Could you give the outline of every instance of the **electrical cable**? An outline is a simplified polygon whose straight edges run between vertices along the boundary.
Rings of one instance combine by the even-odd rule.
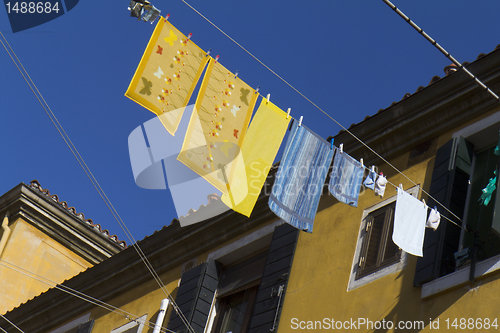
[[[116,313],[125,317],[129,320],[137,321],[140,317],[131,313],[114,306],[110,304],[95,298],[79,291],[58,283],[49,279],[27,270],[21,267],[1,259],[0,260],[0,265],[13,270],[50,286],[68,294],[72,296],[83,300],[87,302],[100,307],[111,312]],[[156,324],[150,321],[144,321],[144,324],[150,328],[154,328]],[[176,332],[163,327],[161,327],[160,331],[165,332],[176,333]],[[5,318],[7,321],[9,320]]]
[[[4,315],[0,314],[0,318],[1,317],[14,327],[19,331],[22,333],[24,333],[24,331],[17,326],[7,318]]]
[[[233,42],[273,74],[317,109],[334,122],[357,141],[394,170],[405,178],[414,185],[419,185],[411,179],[382,156],[379,154],[340,123],[307,97],[291,84],[266,65],[259,59],[230,36],[196,9],[184,0],[180,0],[184,3]],[[436,199],[421,187],[419,189],[455,218],[463,224],[463,220]],[[448,220],[460,228],[465,229],[463,227],[449,219]],[[491,90],[481,83],[485,87],[490,91]],[[465,69],[463,66],[461,68]]]
[[[168,290],[139,246],[128,228],[112,204],[97,180],[72,142],[55,115],[52,111],[19,59],[1,31],[0,34],[6,44],[0,38],[0,42],[17,68],[37,99],[70,150],[75,158],[78,162],[96,190],[129,240],[143,262],[168,299],[170,300],[176,312],[179,316],[181,320],[186,326],[190,332],[195,333],[189,322],[178,306]],[[5,44],[10,48],[8,50]]]

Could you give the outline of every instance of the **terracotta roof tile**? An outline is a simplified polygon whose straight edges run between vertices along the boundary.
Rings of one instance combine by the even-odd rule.
[[[118,244],[123,248],[126,248],[127,246],[125,241],[120,241],[116,235],[111,235],[108,230],[103,230],[99,224],[94,224],[91,219],[85,219],[84,213],[77,213],[75,207],[68,207],[69,205],[64,201],[60,201],[58,195],[54,194],[51,195],[48,189],[43,189],[39,182],[36,180],[31,180],[29,187],[33,189],[37,190],[41,193],[44,194],[58,204],[77,218],[83,223],[88,226],[94,229],[100,235],[107,238],[112,241]]]

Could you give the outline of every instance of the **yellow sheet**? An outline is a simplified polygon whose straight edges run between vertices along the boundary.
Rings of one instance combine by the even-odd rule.
[[[227,193],[232,181],[234,160],[238,158],[240,148],[247,129],[258,94],[248,85],[220,64],[211,58],[196,101],[181,152],[178,157],[180,161],[204,178],[221,191]]]
[[[173,135],[177,129],[184,110],[188,103],[195,87],[209,58],[206,53],[185,36],[170,23],[164,19],[160,18],[125,95],[147,109],[159,116],[166,129]]]
[[[240,213],[248,217],[252,212],[283,139],[288,127],[291,117],[287,118],[287,114],[270,102],[263,99],[252,121],[241,146],[241,154],[242,158],[238,160],[235,167],[233,180],[230,193],[222,195],[222,200],[227,206]]]

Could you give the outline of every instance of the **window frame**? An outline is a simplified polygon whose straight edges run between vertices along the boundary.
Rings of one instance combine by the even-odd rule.
[[[145,314],[140,317],[125,324],[112,330],[110,333],[119,333],[124,332],[132,328],[137,327],[137,333],[142,333],[145,326],[145,323],[147,319],[147,314]]]
[[[357,242],[350,273],[350,277],[347,289],[347,291],[353,290],[390,274],[400,271],[407,265],[408,255],[405,251],[401,250],[399,260],[395,260],[394,262],[380,267],[369,274],[358,276],[358,270],[366,234],[365,231],[368,220],[368,216],[372,213],[393,203],[396,201],[396,194],[364,210],[363,213],[357,238]],[[405,191],[415,197],[417,197],[420,189],[419,185],[417,185]],[[392,236],[388,235],[387,237],[392,241]]]
[[[469,179],[470,180],[474,172],[476,154],[491,145],[491,140],[485,142],[481,139],[492,135],[498,135],[498,129],[500,122],[500,112],[495,113],[476,122],[457,131],[452,134],[452,139],[462,137],[474,145],[474,152]],[[422,284],[421,296],[422,300],[447,290],[455,288],[469,283],[470,264],[466,264],[455,268],[455,271]],[[480,278],[484,276],[489,275],[500,270],[500,254],[477,262],[476,263],[474,278]],[[465,202],[463,225],[466,226],[469,206],[472,199],[470,183],[469,185]],[[462,229],[460,235],[458,250],[463,250],[465,231]],[[500,181],[500,174],[498,176]],[[496,191],[500,190],[498,187]]]

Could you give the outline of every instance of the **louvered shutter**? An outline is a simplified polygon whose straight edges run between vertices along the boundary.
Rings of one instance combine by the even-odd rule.
[[[92,329],[94,324],[94,320],[92,320],[80,325],[77,331],[77,333],[90,333]]]
[[[436,153],[434,166],[429,193],[438,201],[448,208],[459,217],[463,218],[474,148],[472,144],[460,136],[451,140],[439,148]],[[460,234],[460,228],[443,220],[437,230],[426,229],[424,244],[423,257],[418,258],[414,280],[414,285],[418,286],[424,283],[454,271],[453,260],[454,254],[458,249]],[[438,209],[442,215],[452,218],[450,214],[438,205]],[[431,208],[437,204],[430,198],[428,204]]]
[[[299,230],[286,223],[275,228],[266,263],[257,294],[250,321],[249,333],[269,333],[272,328],[276,317],[274,332],[276,332],[287,286],[299,233]],[[277,294],[281,285],[283,288],[281,299]]]
[[[191,325],[195,332],[201,333],[205,330],[210,310],[218,283],[220,271],[220,265],[213,260],[209,260],[208,262],[198,266],[184,273],[181,278],[181,283],[179,287],[175,301],[178,306],[187,320]],[[179,333],[188,332],[187,328],[175,310],[173,310],[168,324],[168,329]]]

